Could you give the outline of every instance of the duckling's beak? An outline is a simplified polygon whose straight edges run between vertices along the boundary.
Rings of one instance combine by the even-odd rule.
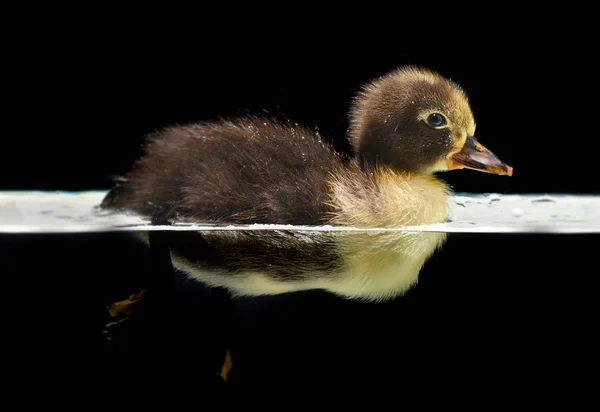
[[[462,150],[448,158],[448,168],[449,170],[466,168],[483,172],[495,174],[512,176],[513,168],[503,162],[494,154],[482,145],[472,136],[468,136]]]

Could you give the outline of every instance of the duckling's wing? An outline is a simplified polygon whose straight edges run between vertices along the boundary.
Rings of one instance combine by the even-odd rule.
[[[232,224],[261,223],[294,224],[322,224],[328,211],[328,175],[341,161],[330,145],[323,141],[318,134],[298,126],[255,117],[244,117],[227,121],[172,127],[152,135],[146,146],[144,155],[129,174],[122,179],[106,197],[101,205],[104,209],[133,211],[141,215],[168,221]]]

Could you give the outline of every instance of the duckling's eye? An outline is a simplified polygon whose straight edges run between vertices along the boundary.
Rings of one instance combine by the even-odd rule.
[[[431,113],[427,118],[427,122],[430,126],[434,127],[438,127],[442,126],[446,124],[446,118],[442,115],[438,113]]]

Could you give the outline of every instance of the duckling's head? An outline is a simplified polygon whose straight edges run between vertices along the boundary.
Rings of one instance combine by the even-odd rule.
[[[354,100],[351,112],[349,138],[361,166],[386,166],[401,170],[428,173],[467,168],[489,173],[512,176],[512,168],[501,161],[475,139],[475,121],[465,92],[455,83],[430,70],[413,67],[404,67],[391,72],[369,83]]]

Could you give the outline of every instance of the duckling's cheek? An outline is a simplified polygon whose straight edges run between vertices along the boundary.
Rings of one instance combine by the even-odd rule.
[[[427,172],[431,173],[447,171],[448,169],[448,165],[447,160],[444,156],[437,161],[437,162],[433,164],[429,170],[427,170]]]
[[[466,142],[467,135],[466,132],[457,131],[450,134],[449,138],[452,142],[449,148],[449,151],[442,156],[429,168],[428,172],[433,173],[438,172],[449,171],[448,163],[448,159],[457,153],[461,151]]]
[[[464,146],[465,145],[468,133],[467,132],[462,130],[458,130],[453,133],[452,138],[454,145],[452,150],[452,154],[458,153]]]
[[[474,123],[473,123],[467,128],[466,135],[470,136],[474,136],[475,134],[475,130],[476,128]]]

